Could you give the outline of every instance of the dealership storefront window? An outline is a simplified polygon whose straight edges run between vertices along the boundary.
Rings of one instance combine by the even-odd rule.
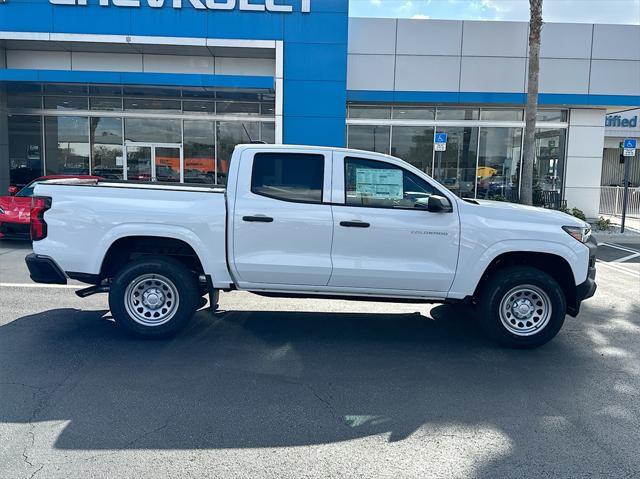
[[[8,107],[10,179],[12,184],[23,185],[44,174],[53,175],[94,174],[108,179],[225,184],[231,154],[236,144],[259,140],[269,143],[275,142],[275,105],[273,91],[223,91],[219,90],[78,85],[49,85],[17,84],[8,86]]]
[[[348,146],[356,148],[390,154],[402,158],[441,182],[459,196],[464,197],[518,201],[524,122],[524,110],[520,108],[494,108],[387,105],[363,105],[351,104],[348,108],[347,130]],[[536,158],[534,166],[534,202],[542,205],[546,191],[562,193],[568,119],[567,109],[541,109],[538,114],[536,137]],[[435,133],[448,133],[447,149],[443,152],[434,151],[433,141]]]

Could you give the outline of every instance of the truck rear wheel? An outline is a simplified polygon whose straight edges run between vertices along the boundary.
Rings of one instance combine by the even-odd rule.
[[[144,338],[164,338],[172,336],[185,326],[194,315],[200,298],[198,284],[194,275],[181,263],[171,258],[150,256],[139,259],[128,264],[113,279],[109,294],[110,309],[117,324],[136,336]]]
[[[522,266],[514,266],[496,272],[482,289],[479,305],[480,319],[482,326],[489,336],[506,346],[517,348],[534,348],[542,345],[554,338],[563,325],[566,314],[566,298],[559,284],[550,276],[544,272],[535,268]]]

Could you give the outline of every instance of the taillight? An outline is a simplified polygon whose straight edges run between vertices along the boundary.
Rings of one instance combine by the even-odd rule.
[[[47,225],[44,219],[44,214],[51,206],[51,197],[43,197],[33,196],[30,213],[30,233],[32,241],[37,241],[46,238],[47,234]]]

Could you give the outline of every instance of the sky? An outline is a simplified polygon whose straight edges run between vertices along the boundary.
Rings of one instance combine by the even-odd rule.
[[[350,16],[357,17],[425,18],[460,20],[500,20],[529,21],[529,0],[350,0]],[[640,24],[640,0],[543,0],[543,21],[550,22],[604,23],[623,24]]]

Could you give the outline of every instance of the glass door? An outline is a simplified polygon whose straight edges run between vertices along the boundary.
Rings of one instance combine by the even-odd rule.
[[[124,180],[143,181],[152,181],[153,146],[131,145],[126,146],[126,152],[124,170]]]
[[[125,179],[136,181],[183,182],[183,163],[182,146],[173,144],[151,144],[127,143],[125,151]]]
[[[181,174],[182,170],[181,165],[181,147],[171,146],[154,146],[154,166],[155,172],[154,177],[154,181],[165,182],[181,182]]]

